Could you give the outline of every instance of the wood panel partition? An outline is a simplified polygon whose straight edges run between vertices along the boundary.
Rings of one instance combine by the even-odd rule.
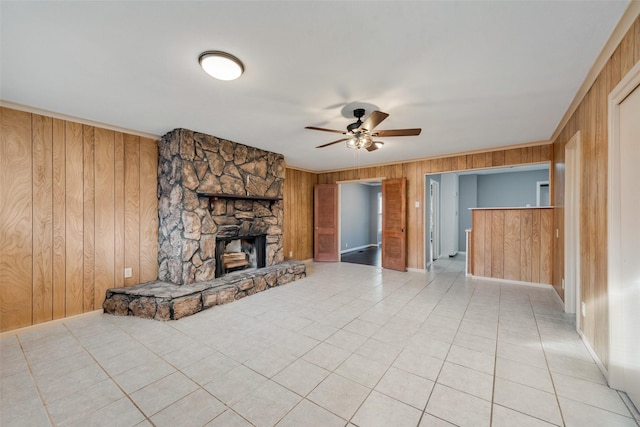
[[[487,209],[473,209],[472,218],[472,244],[471,249],[467,254],[472,260],[472,275],[478,276],[534,283],[552,284],[552,257],[553,209],[549,208]]]
[[[580,215],[580,248],[581,258],[580,269],[582,302],[586,305],[587,317],[580,316],[580,327],[583,334],[605,367],[608,367],[609,325],[607,271],[608,133],[608,95],[635,64],[640,61],[640,16],[636,16],[635,20],[574,112],[558,133],[553,145],[554,154],[553,169],[556,178],[553,190],[553,203],[556,208],[554,222],[559,232],[559,238],[554,240],[554,268],[553,285],[559,294],[564,295],[561,288],[564,275],[564,216],[565,146],[576,133],[580,130],[581,148],[580,170],[581,184],[580,204],[582,208]]]
[[[158,230],[157,187],[157,142],[146,138],[7,108],[0,108],[0,242],[0,330],[5,331],[102,308],[106,289],[153,280],[157,277],[157,234]],[[132,268],[133,278],[124,280],[124,267]]]

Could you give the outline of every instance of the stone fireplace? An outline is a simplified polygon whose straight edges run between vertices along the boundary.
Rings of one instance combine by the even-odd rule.
[[[259,268],[278,264],[284,260],[282,245],[283,208],[282,197],[285,168],[284,159],[281,155],[184,129],[176,129],[163,136],[159,143],[159,280],[182,285],[206,281],[243,268]],[[226,255],[228,268],[224,267],[224,253],[230,242],[238,240],[239,250],[228,250]]]

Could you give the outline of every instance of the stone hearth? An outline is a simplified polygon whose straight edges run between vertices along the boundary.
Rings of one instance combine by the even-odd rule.
[[[287,284],[306,276],[306,265],[300,261],[290,260],[276,265],[246,272],[235,272],[214,280],[185,285],[178,285],[161,281],[150,282],[130,287],[108,289],[103,309],[105,313],[124,316],[128,315],[159,320],[176,320],[214,306],[231,302],[270,288]]]

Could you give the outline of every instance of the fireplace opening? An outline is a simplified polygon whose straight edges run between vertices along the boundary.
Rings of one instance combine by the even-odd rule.
[[[266,235],[259,235],[257,236],[227,237],[216,239],[216,264],[215,277],[221,277],[231,272],[251,269],[262,268],[266,266]]]

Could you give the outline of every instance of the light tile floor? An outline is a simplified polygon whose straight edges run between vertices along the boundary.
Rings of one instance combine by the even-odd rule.
[[[575,331],[573,318],[564,314],[553,290],[465,279],[463,259],[439,260],[433,272],[398,272],[350,263],[309,263],[308,278],[176,321],[167,322],[100,315],[74,319],[1,340],[1,426],[205,426],[464,426],[638,426],[638,414],[625,397],[609,387]]]

